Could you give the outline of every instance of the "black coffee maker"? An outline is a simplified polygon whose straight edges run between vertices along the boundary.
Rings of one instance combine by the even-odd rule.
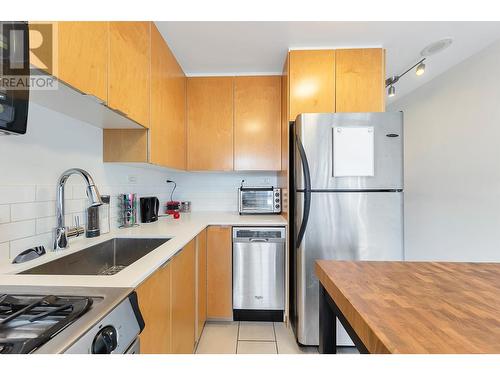
[[[140,203],[141,223],[149,223],[154,222],[158,220],[159,204],[159,199],[156,197],[140,197]]]

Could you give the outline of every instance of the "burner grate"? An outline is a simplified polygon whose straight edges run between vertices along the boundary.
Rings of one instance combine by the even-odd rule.
[[[92,306],[92,299],[85,297],[59,297],[51,295],[41,297],[39,296],[29,296],[7,295],[5,294],[0,296],[0,353],[30,353],[43,344],[86,312]],[[22,330],[22,333],[27,337],[20,337],[11,334]],[[40,331],[40,324],[44,328]]]

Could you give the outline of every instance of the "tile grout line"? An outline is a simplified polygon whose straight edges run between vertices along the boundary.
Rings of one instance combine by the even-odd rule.
[[[275,326],[275,322],[272,323],[274,336],[275,340],[276,354],[279,354],[279,351],[277,342],[277,338]]]
[[[239,335],[240,327],[241,322],[238,322],[237,336],[236,339],[236,347],[235,354],[238,354],[239,339]]]

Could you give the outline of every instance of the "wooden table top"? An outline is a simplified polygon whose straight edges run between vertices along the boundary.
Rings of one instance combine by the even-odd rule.
[[[318,260],[315,266],[317,277],[364,344],[370,353],[500,353],[500,263],[399,262],[359,262]]]

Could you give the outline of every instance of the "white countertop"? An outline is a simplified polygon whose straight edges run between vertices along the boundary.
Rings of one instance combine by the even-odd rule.
[[[0,285],[70,286],[87,287],[135,287],[173,256],[209,225],[256,226],[286,226],[287,222],[281,215],[242,215],[232,212],[197,212],[199,213],[181,214],[181,219],[175,220],[171,217],[160,217],[156,223],[142,224],[138,227],[114,230],[109,233],[93,239],[81,238],[70,239],[70,245],[68,249],[56,252],[49,252],[40,258],[18,265],[10,264],[0,267]],[[30,268],[78,251],[93,245],[117,237],[130,237],[171,238],[171,239],[115,275],[107,276],[81,275],[21,275],[15,274]]]

